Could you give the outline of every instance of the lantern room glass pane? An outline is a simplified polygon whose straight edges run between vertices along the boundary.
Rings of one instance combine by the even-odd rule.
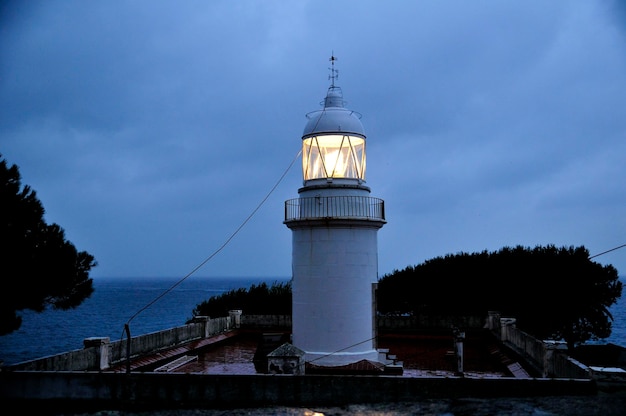
[[[365,139],[357,136],[339,135],[311,136],[303,140],[303,155],[302,160],[303,176],[304,180],[309,180],[323,178],[351,178],[365,180],[365,167],[366,163],[365,146]]]

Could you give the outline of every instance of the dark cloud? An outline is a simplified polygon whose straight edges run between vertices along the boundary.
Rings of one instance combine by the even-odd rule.
[[[77,247],[92,252],[100,262],[95,275],[183,275],[221,245],[270,192],[298,154],[306,113],[317,110],[327,90],[331,52],[338,56],[339,81],[349,107],[361,113],[368,138],[368,181],[373,195],[386,199],[388,223],[379,233],[380,274],[450,252],[492,250],[514,244],[584,245],[596,253],[624,243],[624,163],[626,126],[623,115],[626,75],[621,3],[424,1],[419,3],[337,2],[326,5],[315,2],[90,2],[5,2],[0,9],[3,30],[0,44],[0,150],[10,163],[19,165],[25,182],[36,188],[51,221],[60,223]],[[301,182],[300,163],[297,159],[276,189],[231,243],[199,273],[207,275],[290,275],[291,232],[282,224],[283,201],[295,197]],[[597,260],[626,267],[619,251]]]

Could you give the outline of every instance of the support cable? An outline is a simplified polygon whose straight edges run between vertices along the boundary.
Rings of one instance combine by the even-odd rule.
[[[316,361],[333,355],[340,352],[351,348],[370,341],[375,339],[378,337],[374,337],[354,344],[338,350],[334,351],[322,356],[316,358],[306,362],[311,363]],[[621,245],[613,248],[597,254],[588,257],[588,259],[591,259],[613,251],[626,247],[626,243]]]
[[[344,348],[342,348],[321,356],[309,361],[306,362],[311,363],[312,363],[316,361],[333,355],[342,351],[344,351],[357,346],[373,340],[377,339],[377,335],[373,337],[365,340],[351,345]]]
[[[300,155],[302,150],[299,150],[294,158],[275,184],[257,206],[230,236],[225,241],[221,246],[206,258],[186,275],[157,297],[139,310],[129,318],[124,327],[124,332],[126,332],[129,339],[128,341],[130,344],[130,332],[129,325],[131,321],[141,313],[150,307],[200,269],[216,255],[221,252],[257,212],[275,190],[282,181]],[[129,355],[129,348],[127,348],[128,352],[127,355]]]
[[[621,248],[626,247],[626,243],[608,250],[592,256],[589,256],[588,259],[591,259],[602,255],[616,250]]]

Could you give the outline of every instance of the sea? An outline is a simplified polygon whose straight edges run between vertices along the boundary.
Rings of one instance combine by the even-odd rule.
[[[132,337],[146,334],[184,325],[192,316],[193,309],[202,302],[233,289],[246,288],[263,283],[270,285],[289,281],[289,277],[267,278],[224,277],[190,277],[185,279],[160,277],[108,278],[94,278],[94,293],[78,307],[69,311],[49,310],[39,313],[27,310],[21,313],[23,321],[19,330],[0,337],[0,362],[9,365],[54,355],[83,348],[83,340],[92,337],[109,337],[111,341],[126,339],[125,327],[127,323]],[[626,347],[626,289],[617,303],[609,309],[614,317],[612,333],[610,337],[593,343],[612,343]],[[620,278],[626,288],[626,277]]]

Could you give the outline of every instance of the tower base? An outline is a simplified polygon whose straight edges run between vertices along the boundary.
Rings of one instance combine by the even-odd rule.
[[[394,355],[389,354],[389,350],[385,349],[374,351],[377,359],[370,359],[364,358],[357,361],[346,364],[340,364],[338,359],[334,364],[327,361],[324,365],[317,362],[307,360],[305,367],[305,374],[326,374],[349,375],[403,375],[403,363],[397,359]],[[310,355],[307,352],[307,357]]]

